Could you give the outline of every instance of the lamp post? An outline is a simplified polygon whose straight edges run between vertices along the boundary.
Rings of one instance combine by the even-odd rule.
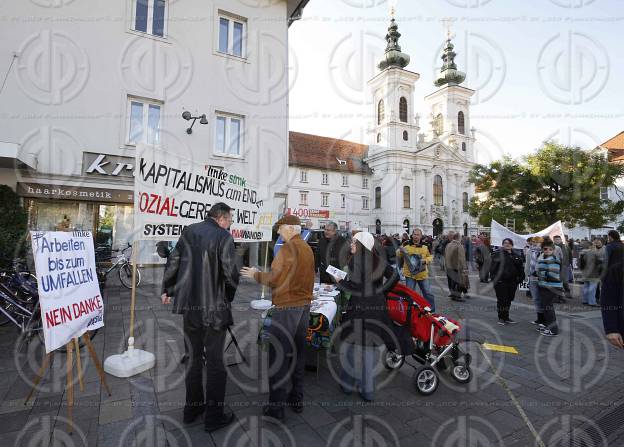
[[[192,128],[195,123],[196,119],[200,119],[200,124],[208,124],[208,121],[205,114],[200,115],[196,116],[192,116],[190,112],[185,110],[182,114],[182,118],[188,121],[192,120],[191,126],[187,128],[186,131],[187,134],[192,134]]]

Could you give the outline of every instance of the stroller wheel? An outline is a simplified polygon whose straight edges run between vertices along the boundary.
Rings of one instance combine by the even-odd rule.
[[[416,387],[418,392],[423,395],[429,395],[433,394],[436,390],[439,384],[439,379],[434,369],[429,366],[425,366],[417,369],[414,378],[414,383]]]
[[[457,362],[451,370],[451,375],[453,379],[460,383],[467,383],[471,381],[472,377],[471,370],[469,366],[467,366],[463,363]]]
[[[401,368],[405,361],[405,356],[398,354],[393,351],[387,350],[385,353],[383,361],[385,368],[389,370],[395,370]]]

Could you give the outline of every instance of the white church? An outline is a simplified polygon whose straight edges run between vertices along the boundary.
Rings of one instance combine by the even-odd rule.
[[[386,36],[387,46],[382,60],[378,65],[379,73],[367,82],[375,117],[368,145],[290,131],[289,146],[289,183],[288,204],[289,212],[300,215],[309,228],[322,228],[327,221],[336,221],[343,230],[361,228],[380,234],[403,233],[419,226],[427,234],[435,235],[452,230],[467,234],[474,231],[467,209],[475,188],[467,180],[475,159],[475,136],[470,124],[470,98],[476,92],[462,85],[466,74],[456,69],[454,47],[449,36],[443,51],[441,72],[434,84],[437,89],[425,97],[423,105],[430,113],[424,131],[414,107],[414,85],[421,75],[405,69],[409,62],[409,56],[400,50],[398,27],[393,16]]]

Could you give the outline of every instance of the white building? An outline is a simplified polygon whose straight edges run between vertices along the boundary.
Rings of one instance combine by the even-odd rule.
[[[595,148],[605,153],[610,163],[624,164],[624,130]],[[585,238],[589,239],[593,236],[606,236],[609,230],[616,229],[624,222],[624,214],[622,214],[616,220],[606,223],[604,227],[592,229],[585,227],[577,227],[568,229],[568,236],[575,239],[581,239]],[[616,201],[624,200],[624,178],[618,178],[613,187],[601,187],[599,193],[601,199]]]
[[[352,154],[363,166],[359,167],[355,182],[359,186],[366,184],[369,199],[365,199],[365,190],[355,190],[353,194],[356,212],[341,213],[332,201],[327,207],[335,212],[334,218],[345,228],[365,227],[377,233],[401,233],[420,226],[426,234],[435,235],[448,230],[461,231],[465,234],[473,230],[467,209],[474,190],[467,177],[474,164],[474,130],[470,128],[470,99],[475,91],[460,85],[465,80],[465,74],[457,70],[454,60],[455,56],[450,38],[446,42],[440,76],[435,83],[438,88],[416,105],[414,95],[414,85],[420,74],[405,69],[410,57],[402,52],[398,42],[400,35],[393,17],[386,36],[387,46],[384,57],[378,66],[381,71],[368,82],[376,121],[372,124],[368,148],[360,150],[352,143],[335,140],[329,146],[352,145]],[[310,142],[302,152],[296,148],[294,152],[306,155],[293,160],[293,139],[291,134],[290,178],[288,206],[317,210],[326,196],[339,198],[345,191],[339,183],[324,185],[317,181],[334,161],[334,152],[327,149],[328,143],[320,137],[308,136]],[[426,133],[422,131],[415,109],[425,107],[431,119]],[[323,166],[306,160],[326,159]],[[366,203],[368,210],[357,206],[358,196],[360,203]],[[305,176],[309,186],[301,183],[301,175]],[[323,218],[311,224],[322,226]],[[300,137],[296,136],[295,145]]]
[[[31,229],[92,229],[98,243],[121,249],[131,239],[133,172],[136,143],[143,142],[156,145],[202,163],[220,166],[244,176],[252,183],[270,184],[278,201],[285,203],[287,193],[288,89],[288,25],[299,16],[308,0],[273,1],[264,3],[239,0],[126,0],[114,2],[14,2],[4,7],[5,17],[0,32],[0,73],[7,74],[6,83],[0,94],[0,182],[11,186],[23,197],[28,211]],[[146,247],[141,256],[143,262],[157,261],[153,247]],[[183,112],[189,112],[197,121],[182,119]]]

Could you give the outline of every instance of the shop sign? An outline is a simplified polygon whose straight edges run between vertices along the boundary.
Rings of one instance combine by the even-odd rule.
[[[330,215],[329,210],[323,210],[304,208],[287,208],[286,213],[297,216],[301,218],[319,218],[328,219]]]
[[[23,197],[85,201],[116,203],[124,203],[133,204],[133,191],[129,190],[121,190],[71,186],[17,182],[17,194]]]
[[[134,165],[135,159],[132,157],[121,156],[108,154],[88,152],[84,151],[83,154],[83,175],[94,175],[118,177],[133,177]]]

